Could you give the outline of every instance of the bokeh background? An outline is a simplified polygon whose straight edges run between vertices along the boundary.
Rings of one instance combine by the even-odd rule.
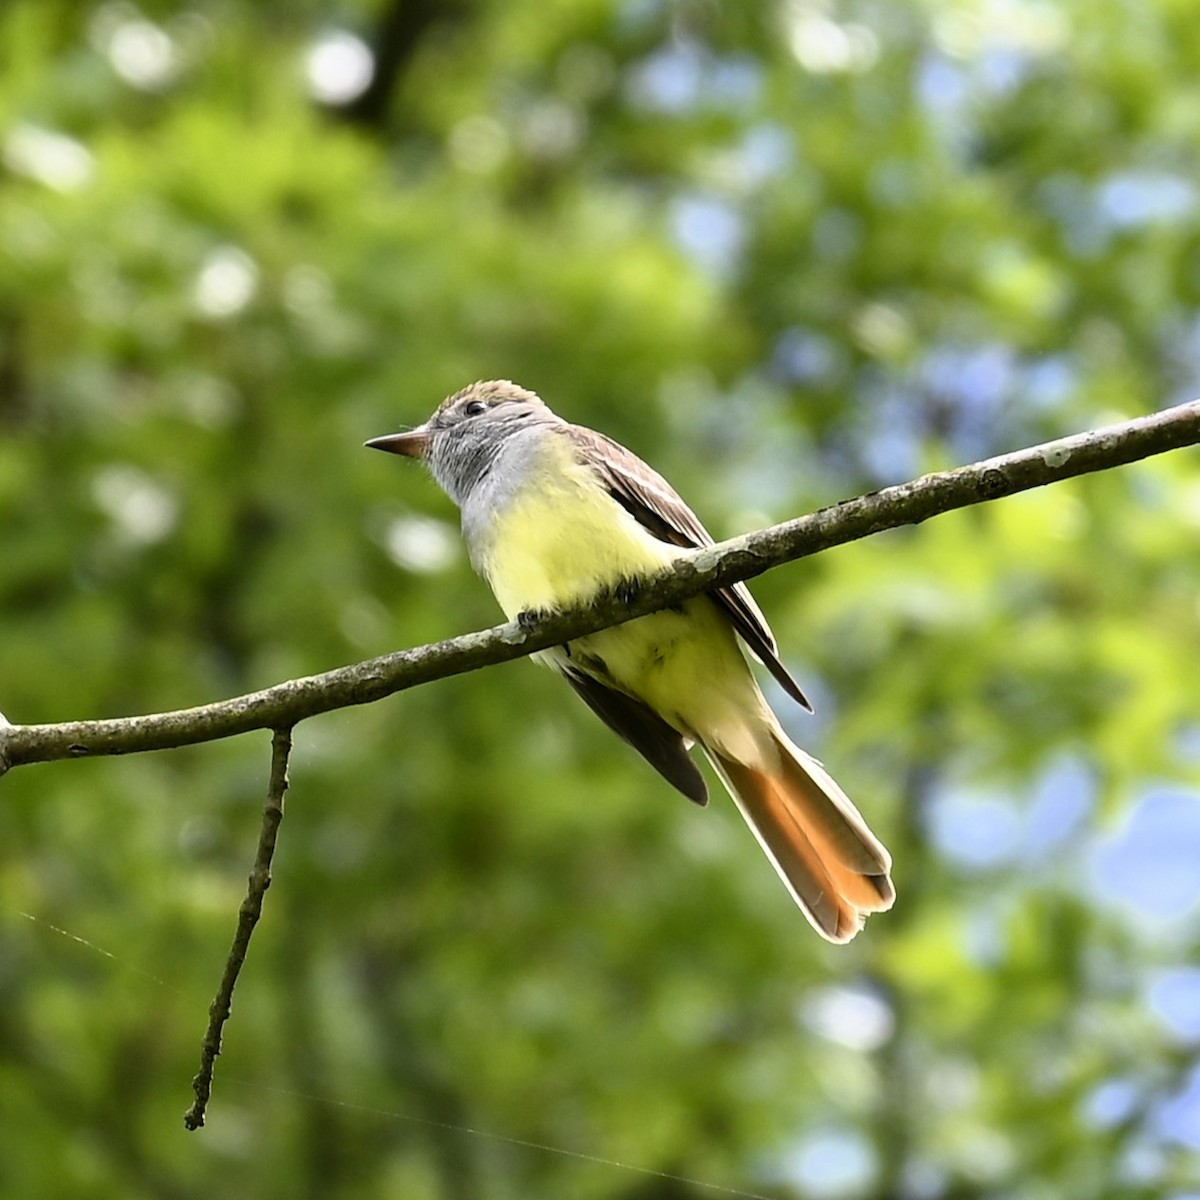
[[[0,708],[16,723],[99,717],[190,705],[494,623],[499,613],[460,552],[453,509],[417,468],[360,449],[477,377],[512,377],[647,456],[725,537],[868,489],[1200,395],[1200,21],[1178,0],[1102,5],[1073,0],[679,0],[195,0],[187,4],[5,0],[0,17]],[[777,570],[754,585],[817,717],[779,703],[793,735],[827,762],[895,852],[899,903],[846,949],[815,938],[723,796],[702,813],[673,793],[551,677],[522,661],[302,724],[274,882],[235,1002],[206,1130],[182,1129],[199,1042],[253,854],[268,763],[267,735],[137,758],[24,767],[0,781],[0,1192],[9,1197],[633,1198],[713,1196],[718,1185],[782,1200],[1161,1197],[1200,1196],[1200,682],[1200,471],[1189,451],[968,511]]]

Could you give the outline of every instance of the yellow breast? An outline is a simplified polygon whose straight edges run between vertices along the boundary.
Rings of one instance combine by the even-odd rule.
[[[583,599],[626,578],[653,572],[683,552],[654,538],[603,488],[589,468],[577,462],[569,445],[548,440],[543,460],[519,494],[497,516],[480,566],[505,613],[510,619],[520,612],[561,607]]]

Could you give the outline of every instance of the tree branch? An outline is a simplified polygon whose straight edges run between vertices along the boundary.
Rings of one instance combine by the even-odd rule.
[[[341,111],[345,117],[361,124],[376,127],[384,125],[398,81],[422,42],[440,25],[448,25],[462,19],[469,7],[461,0],[393,0],[380,19],[370,40],[374,57],[374,70],[367,88]]]
[[[692,554],[644,582],[633,599],[609,594],[581,607],[393,653],[313,676],[287,681],[264,690],[191,709],[124,718],[37,725],[8,725],[0,718],[0,774],[16,765],[75,757],[131,753],[204,742],[259,729],[281,729],[323,712],[373,701],[432,680],[508,661],[674,604],[695,594],[756,576],[776,566],[886,530],[919,523],[940,514],[1084,474],[1101,471],[1200,442],[1200,401],[1192,401],[1148,416],[1050,442],[871,493]]]
[[[273,734],[270,776],[255,863],[248,880],[247,893],[239,910],[237,926],[220,985],[209,1010],[209,1023],[202,1043],[200,1068],[192,1083],[194,1100],[184,1117],[185,1127],[193,1131],[202,1127],[211,1090],[216,1058],[220,1054],[223,1028],[231,1013],[233,993],[249,947],[250,938],[261,915],[264,896],[271,882],[271,867],[278,829],[283,816],[284,796],[288,786],[287,769],[292,742],[290,728],[279,728]]]

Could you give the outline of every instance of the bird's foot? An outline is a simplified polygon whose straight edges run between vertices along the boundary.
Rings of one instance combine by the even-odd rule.
[[[517,614],[515,619],[519,628],[527,635],[535,631],[538,625],[546,614],[539,610],[523,610]]]
[[[631,606],[641,596],[642,585],[640,580],[630,577],[626,577],[617,582],[614,586],[613,591],[616,597],[626,606]]]

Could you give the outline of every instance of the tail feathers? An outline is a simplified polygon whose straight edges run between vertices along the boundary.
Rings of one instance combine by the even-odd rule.
[[[853,939],[869,913],[890,909],[896,895],[890,878],[891,858],[846,795],[822,766],[779,734],[776,738],[781,769],[776,774],[734,761],[709,750],[711,760],[727,784],[747,822],[801,909],[822,936],[839,944]]]

